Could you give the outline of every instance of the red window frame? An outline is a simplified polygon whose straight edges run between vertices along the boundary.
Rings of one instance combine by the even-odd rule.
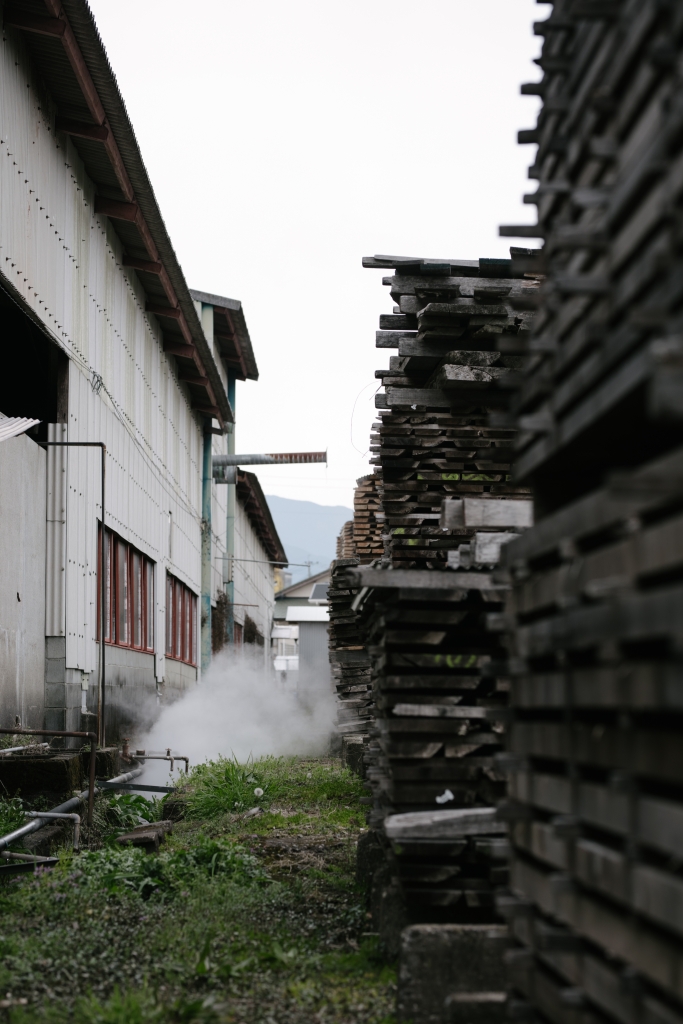
[[[175,577],[167,572],[166,582],[166,657],[197,667],[197,597],[188,587]]]
[[[153,653],[154,645],[154,562],[108,528],[105,531],[105,559],[106,581],[105,612],[105,643]],[[98,530],[97,640],[100,641],[101,617],[100,608],[102,591],[101,582],[102,576],[101,523]]]

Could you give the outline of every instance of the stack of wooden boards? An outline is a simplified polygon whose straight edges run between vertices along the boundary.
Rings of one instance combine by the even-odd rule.
[[[382,537],[381,512],[381,501],[377,488],[377,480],[375,474],[371,474],[358,479],[354,494],[353,538],[355,554],[361,564],[368,564],[375,560],[383,557],[384,551],[384,545]]]
[[[369,732],[373,719],[373,702],[370,675],[370,661],[365,645],[365,635],[352,604],[359,588],[349,586],[346,577],[347,570],[358,565],[358,558],[339,558],[331,563],[331,576],[328,592],[330,624],[328,629],[331,670],[337,694],[337,731],[341,738],[341,752],[343,764],[360,774],[364,772],[363,755],[369,739]]]
[[[348,520],[343,526],[337,538],[336,547],[336,559],[342,559],[351,558],[355,557],[355,551],[353,535],[353,520]]]
[[[481,921],[494,920],[493,889],[503,881],[506,826],[495,820],[494,803],[503,796],[504,783],[493,757],[502,747],[507,692],[496,673],[505,656],[499,635],[486,632],[486,612],[502,610],[503,590],[492,588],[490,574],[380,569],[360,567],[346,570],[347,585],[357,590],[370,653],[376,725],[366,758],[368,783],[373,798],[368,822],[373,829],[386,830],[387,850],[401,885],[411,921]]]
[[[381,511],[381,500],[377,490],[377,478],[373,473],[358,479],[354,494],[354,518],[344,524],[337,539],[336,554],[338,558],[358,558],[360,564],[368,564],[383,557],[384,549],[382,526],[384,517]]]
[[[508,403],[508,378],[518,372],[527,356],[516,354],[523,346],[534,313],[516,306],[528,304],[525,292],[537,293],[537,280],[515,276],[513,260],[440,261],[385,257],[364,258],[365,267],[394,268],[393,276],[382,278],[395,304],[395,313],[380,316],[380,329],[376,335],[376,347],[398,349],[398,356],[390,356],[390,369],[376,371],[385,389],[375,399],[380,418],[371,435],[372,460],[376,467],[389,556],[394,567],[445,569],[451,552],[473,536],[465,527],[445,528],[440,521],[442,500],[452,497],[512,498],[528,499],[528,489],[510,481],[514,430],[489,425],[489,412]]]
[[[346,570],[346,585],[358,593],[353,604],[362,615],[371,662],[376,721],[366,757],[368,784],[373,796],[369,824],[381,832],[412,921],[490,922],[496,920],[493,893],[505,878],[506,826],[495,819],[494,805],[503,795],[504,782],[493,759],[502,749],[507,694],[506,657],[500,634],[487,629],[488,616],[502,613],[505,586],[496,586],[491,575],[504,543],[532,522],[528,489],[509,480],[515,430],[488,424],[491,410],[503,409],[509,400],[506,378],[520,369],[526,357],[516,354],[529,330],[532,314],[512,304],[524,288],[536,290],[537,280],[515,276],[513,260],[441,261],[375,257],[363,261],[365,266],[393,268],[396,274],[384,280],[396,305],[395,313],[380,318],[377,346],[399,348],[388,371],[378,371],[386,391],[376,397],[380,420],[371,435],[387,553],[380,566]]]
[[[503,228],[505,234],[544,237],[539,313],[529,344],[534,361],[513,400],[510,424],[519,428],[515,479],[535,492],[537,525],[503,550],[514,592],[507,616],[512,648],[512,720],[509,731],[509,801],[504,805],[513,844],[510,894],[499,901],[521,946],[511,957],[514,983],[513,1016],[556,1024],[683,1022],[683,378],[683,343],[681,339],[683,184],[683,4],[645,0],[558,2],[549,19],[536,29],[544,38],[541,83],[522,89],[544,98],[538,126],[519,140],[539,143],[532,176],[538,178],[538,228]]]

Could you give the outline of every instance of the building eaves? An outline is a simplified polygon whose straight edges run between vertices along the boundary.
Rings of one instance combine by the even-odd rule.
[[[238,470],[237,475],[237,496],[245,511],[252,526],[268,555],[269,559],[283,567],[288,564],[285,551],[276,529],[265,495],[255,474]]]
[[[237,375],[243,379],[258,380],[258,370],[242,304],[239,300],[191,289],[189,294],[197,302],[213,306],[215,311],[219,314],[219,319],[216,323],[219,346],[225,359],[237,371]],[[225,318],[224,334],[221,334],[220,316]]]
[[[97,191],[95,211],[109,216],[129,258],[123,262],[137,272],[149,299],[148,311],[158,317],[164,333],[164,349],[189,370],[194,366],[194,377],[205,382],[190,386],[194,407],[199,414],[214,415],[223,423],[233,422],[232,410],[167,231],[120,91],[86,0],[25,0],[3,8],[5,24],[23,35],[32,63],[58,108],[54,129],[69,134]]]

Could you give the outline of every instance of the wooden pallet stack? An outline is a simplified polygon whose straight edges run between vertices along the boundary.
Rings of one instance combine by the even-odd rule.
[[[356,557],[336,559],[331,565],[331,577],[328,593],[330,624],[328,628],[330,664],[337,695],[337,731],[341,739],[341,754],[343,763],[359,774],[364,774],[363,756],[369,740],[369,731],[373,722],[373,702],[370,673],[370,660],[365,644],[364,630],[352,605],[359,589],[348,585],[345,572],[359,564]]]
[[[377,346],[399,348],[388,371],[379,371],[385,390],[375,398],[380,420],[372,434],[377,486],[382,502],[386,556],[378,566],[347,569],[346,584],[358,592],[356,603],[366,629],[375,701],[375,730],[366,756],[368,783],[372,796],[369,824],[382,833],[411,920],[483,923],[496,920],[492,892],[505,878],[506,826],[495,819],[495,805],[505,786],[493,759],[502,749],[508,683],[500,671],[506,662],[500,634],[487,630],[487,615],[502,612],[505,588],[494,585],[492,571],[503,544],[531,521],[528,489],[509,480],[514,430],[489,425],[490,410],[506,408],[510,390],[500,386],[527,358],[519,354],[533,314],[512,304],[525,288],[536,289],[536,280],[515,276],[513,260],[441,261],[372,257],[363,265],[395,269],[395,275],[384,280],[396,305],[394,313],[380,318]]]
[[[683,6],[680,2],[557,0],[551,17],[536,29],[544,38],[541,83],[522,89],[543,96],[538,126],[520,137],[539,146],[532,174],[540,185],[529,201],[538,205],[539,225],[525,232],[544,239],[539,314],[528,344],[534,360],[514,397],[509,425],[519,428],[515,480],[534,489],[538,524],[503,550],[514,591],[504,624],[511,630],[512,709],[507,760],[510,795],[502,810],[511,823],[511,891],[499,901],[521,946],[510,955],[514,988],[509,1010],[519,1019],[585,1024],[683,1021],[683,526],[683,346],[681,324],[683,167]]]

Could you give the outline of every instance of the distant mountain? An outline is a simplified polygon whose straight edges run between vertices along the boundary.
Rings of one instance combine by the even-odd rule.
[[[336,555],[336,539],[344,523],[353,518],[353,510],[344,506],[331,506],[267,495],[267,500],[279,535],[289,560],[296,563],[312,562],[310,573],[306,567],[292,566],[289,570],[292,574],[292,583],[325,570]]]

